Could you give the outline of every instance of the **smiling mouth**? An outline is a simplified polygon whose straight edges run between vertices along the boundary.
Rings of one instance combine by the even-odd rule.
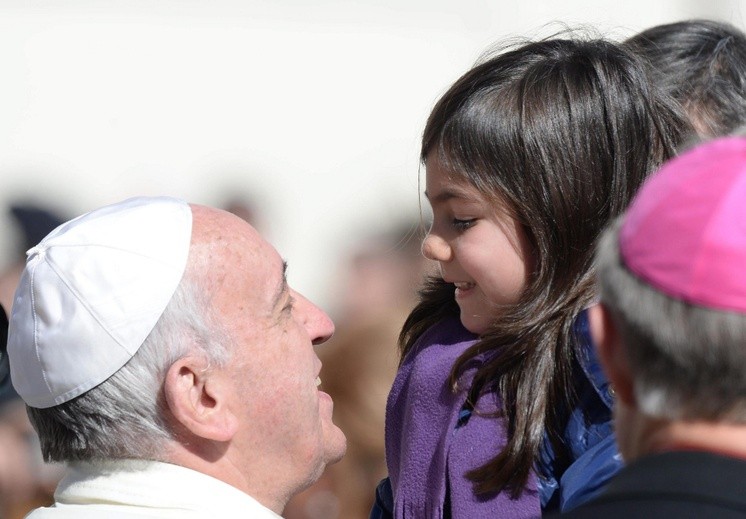
[[[320,377],[316,377],[316,385],[318,388],[321,384],[321,381]]]
[[[476,286],[476,284],[472,282],[455,282],[454,284],[456,289],[454,295],[456,300],[459,301],[465,298],[471,294],[473,290]]]

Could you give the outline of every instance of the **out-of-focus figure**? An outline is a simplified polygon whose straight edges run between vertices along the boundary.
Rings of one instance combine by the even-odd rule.
[[[381,234],[369,237],[356,246],[349,257],[340,280],[335,319],[338,330],[319,355],[323,363],[321,375],[323,387],[335,400],[334,419],[349,439],[347,453],[341,461],[328,469],[321,481],[293,501],[285,512],[286,519],[367,519],[373,500],[371,491],[386,473],[384,442],[385,402],[398,365],[397,340],[403,321],[416,300],[416,292],[428,264],[420,253],[420,225],[416,222],[407,222]]]
[[[652,27],[627,40],[626,45],[649,61],[651,65],[650,69],[655,82],[682,105],[699,137],[706,138],[728,134],[746,123],[746,34],[730,24],[711,20],[689,20]]]
[[[234,196],[227,199],[221,206],[221,208],[239,217],[260,231],[263,229],[263,225],[261,212],[251,198],[247,196]]]
[[[13,262],[0,273],[0,302],[9,313],[12,303],[13,296],[25,264],[25,253],[39,242],[50,232],[65,220],[53,210],[34,203],[15,203],[10,206],[8,211],[21,231],[21,240]]]
[[[21,519],[33,508],[51,504],[53,491],[62,473],[61,466],[44,464],[38,446],[38,438],[29,421],[23,403],[4,376],[7,368],[7,358],[5,354],[5,336],[0,336],[2,347],[2,358],[0,362],[0,377],[4,382],[0,383],[0,518],[5,519]],[[21,232],[21,240],[13,262],[0,273],[0,303],[8,313],[12,304],[13,296],[25,264],[25,252],[34,246],[47,234],[64,221],[53,209],[34,203],[13,203],[8,210]]]

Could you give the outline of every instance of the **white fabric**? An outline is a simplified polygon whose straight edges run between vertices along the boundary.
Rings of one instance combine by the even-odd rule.
[[[167,463],[131,460],[121,460],[97,464],[82,464],[71,466],[55,492],[55,504],[50,507],[37,509],[29,514],[26,519],[135,519],[139,518],[182,519],[276,519],[281,517],[263,506],[250,496],[226,483],[190,469]]]
[[[178,286],[185,269],[191,238],[192,216],[187,202],[167,197],[147,198],[131,199],[93,211],[60,226],[29,251],[26,266],[15,295],[9,329],[8,350],[13,385],[26,403],[32,407],[45,408],[64,403],[105,381],[131,358],[154,327]]]

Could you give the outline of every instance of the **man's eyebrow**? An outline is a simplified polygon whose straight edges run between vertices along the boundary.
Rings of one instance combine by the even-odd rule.
[[[273,301],[273,308],[277,308],[284,301],[282,301],[284,294],[288,291],[287,274],[287,268],[288,266],[287,261],[283,261],[282,274],[282,279],[275,294]]]

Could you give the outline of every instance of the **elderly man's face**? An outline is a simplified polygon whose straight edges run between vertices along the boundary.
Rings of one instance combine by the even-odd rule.
[[[287,286],[284,274],[284,263],[275,249],[245,222],[226,213],[211,212],[208,217],[214,219],[208,230],[208,240],[205,244],[208,263],[203,266],[207,273],[213,311],[228,333],[229,347],[232,357],[224,370],[232,387],[232,411],[242,422],[239,434],[232,446],[238,463],[245,463],[250,478],[299,478],[298,487],[307,486],[318,478],[326,465],[342,458],[346,445],[344,434],[332,422],[332,399],[317,388],[321,364],[312,346],[328,340],[335,328],[326,314]]]

